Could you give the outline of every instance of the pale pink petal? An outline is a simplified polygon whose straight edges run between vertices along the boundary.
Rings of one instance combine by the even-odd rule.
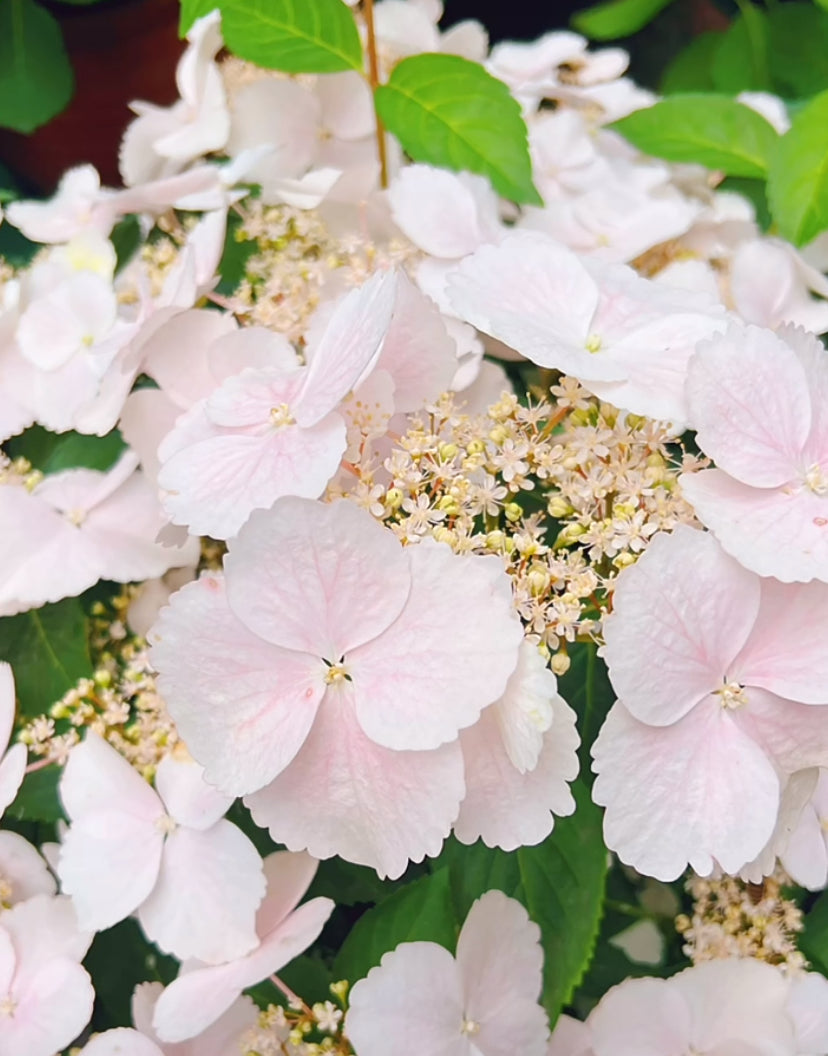
[[[169,455],[171,445],[176,445],[182,421],[159,449],[163,464],[158,478],[160,486],[167,490],[163,504],[175,523],[188,525],[193,533],[226,539],[236,534],[254,510],[270,507],[280,496],[291,495],[314,499],[319,497],[337,470],[346,448],[346,427],[340,415],[332,413],[308,429],[291,423],[279,429],[266,427],[262,434],[222,433],[206,424],[205,437]],[[190,414],[199,416],[203,409],[198,405]]]
[[[234,797],[222,793],[205,782],[203,774],[203,768],[190,758],[174,753],[163,758],[156,769],[155,787],[163,802],[170,817],[179,824],[192,829],[205,830],[223,817],[233,802]]]
[[[595,1056],[685,1056],[692,1028],[691,1014],[687,1005],[671,986],[669,980],[655,979],[629,979],[608,991],[590,1015],[588,1025]]]
[[[257,911],[256,927],[258,935],[266,935],[275,930],[298,905],[311,883],[320,863],[305,852],[276,851],[264,858],[264,869],[267,886],[267,895]]]
[[[779,855],[779,860],[782,867],[795,883],[811,890],[822,890],[828,882],[828,844],[826,844],[826,832],[821,818],[810,804],[806,805]]]
[[[480,837],[487,846],[511,851],[523,846],[539,844],[553,830],[554,816],[568,816],[576,807],[567,783],[577,777],[578,767],[577,749],[579,742],[574,712],[558,697],[555,703],[555,718],[551,728],[542,737],[540,754],[533,769],[521,773],[511,762],[504,746],[496,715],[497,703],[486,709],[477,724],[459,734],[465,765],[466,794],[461,805],[459,816],[453,827],[454,834],[462,843],[470,844]]]
[[[535,768],[544,742],[544,735],[552,724],[556,712],[563,703],[557,692],[557,681],[537,647],[525,639],[520,646],[517,665],[510,677],[503,695],[490,709],[496,721],[505,750],[511,763],[519,772],[524,773]],[[569,711],[564,705],[562,713]]]
[[[789,984],[785,977],[775,966],[748,958],[735,958],[704,962],[673,976],[668,983],[687,1003],[693,1022],[688,1047],[690,1051],[725,1053],[733,1051],[755,1052],[764,1056],[783,1056],[794,1051],[791,1024],[784,1012]]]
[[[152,1041],[143,1034],[129,1028],[116,1028],[97,1035],[85,1045],[81,1052],[81,1056],[165,1056],[161,1049]]]
[[[391,532],[379,524],[370,514],[347,502],[324,504],[293,497],[280,499],[269,511],[255,513],[229,547],[225,562],[227,577],[227,600],[234,613],[258,636],[283,648],[306,651],[335,664],[340,661],[344,653],[382,634],[399,615],[408,597],[411,579],[408,556]]]
[[[63,243],[82,233],[95,215],[101,198],[100,176],[94,166],[87,164],[69,169],[64,173],[52,198],[44,202],[33,200],[10,202],[6,209],[6,219],[32,241],[43,243]],[[99,226],[100,233],[104,235],[108,233],[112,223]]]
[[[11,888],[9,896],[4,900],[10,905],[38,895],[54,895],[56,891],[56,883],[45,861],[34,847],[19,834],[9,831],[0,831],[0,876]]]
[[[717,861],[726,872],[735,873],[759,854],[774,830],[781,792],[776,772],[760,747],[743,732],[716,697],[700,704],[678,722],[666,727],[647,726],[636,719],[619,702],[612,708],[593,747],[594,769],[598,775],[593,788],[594,801],[605,807],[604,833],[607,846],[640,872],[668,882],[677,878],[689,864],[700,875],[709,875]]]
[[[439,311],[434,303],[416,288],[403,272],[399,274],[397,282],[397,294],[393,317],[378,362],[378,368],[388,371],[394,382],[394,406],[399,413],[416,410],[449,388],[456,369],[455,343],[448,333]]]
[[[15,701],[15,686],[12,668],[7,662],[3,661],[0,665],[0,759],[10,740],[14,723],[16,706]]]
[[[226,603],[223,578],[207,575],[176,593],[150,633],[153,666],[159,673],[159,687],[180,732],[193,756],[205,767],[206,780],[232,796],[262,788],[293,759],[308,734],[325,691],[324,666],[317,657],[285,651],[252,634],[233,614]]]
[[[797,1053],[814,1055],[828,1051],[828,980],[816,972],[809,972],[791,979],[787,1008],[787,1012],[793,1022]]]
[[[387,1056],[389,1039],[393,1039],[395,1056],[471,1056],[470,1038],[462,1032],[464,1017],[463,992],[458,968],[449,952],[433,942],[406,942],[384,955],[380,963],[351,989],[344,1029],[360,1056]]]
[[[3,913],[2,926],[10,935],[16,949],[18,978],[33,974],[56,958],[65,958],[77,963],[83,960],[91,944],[93,936],[91,932],[78,930],[78,920],[71,900],[63,896],[54,897],[41,894],[19,903]]]
[[[656,534],[642,558],[620,576],[614,595],[613,614],[606,620],[604,652],[614,689],[632,715],[648,723],[667,726],[688,713],[703,697],[719,688],[732,663],[749,636],[759,608],[760,582],[723,552],[711,535],[681,525],[671,534]]]
[[[163,814],[163,805],[151,787],[121,755],[95,732],[89,731],[83,741],[72,749],[60,782],[60,795],[63,806],[71,822],[102,810],[119,809],[141,821],[152,823]]]
[[[484,184],[483,178],[466,176],[465,180],[457,174],[422,164],[414,164],[403,169],[392,182],[388,195],[394,221],[403,232],[416,246],[432,256],[440,258],[460,258],[474,252],[482,244],[494,241],[499,234],[496,197],[487,186],[488,197],[480,201],[469,185],[470,180]]]
[[[828,704],[828,651],[825,647],[825,629],[828,625],[828,585],[820,582],[787,585],[765,578],[761,583],[761,601],[757,619],[748,640],[728,671],[728,676],[746,685],[761,687],[782,697],[808,704]]]
[[[780,769],[788,773],[814,766],[828,766],[828,706],[806,705],[787,700],[763,690],[751,687],[746,690],[747,705],[734,711],[735,722],[759,745]]]
[[[485,705],[500,697],[517,663],[523,630],[513,608],[510,583],[498,558],[455,555],[448,546],[425,541],[408,550],[411,570],[411,592],[401,613],[385,633],[348,653],[347,666],[352,676],[356,716],[364,732],[376,743],[394,749],[430,749],[455,738],[459,729],[472,725]],[[476,613],[474,621],[467,618],[468,612]]]
[[[587,1024],[564,1014],[557,1019],[545,1056],[593,1056],[591,1033]]]
[[[393,314],[396,294],[396,274],[378,272],[359,288],[351,291],[338,303],[318,344],[310,350],[309,367],[294,410],[296,419],[303,428],[313,426],[333,410],[344,396],[357,385],[376,363]]]
[[[261,945],[247,957],[220,966],[197,967],[183,973],[163,991],[157,1002],[153,1021],[154,1029],[163,1041],[183,1041],[201,1034],[228,1010],[243,990],[260,982],[281,969],[314,942],[334,908],[334,903],[328,898],[316,898],[302,905],[273,932],[263,937]]]
[[[811,409],[812,414],[810,434],[805,448],[806,464],[812,460],[825,463],[828,452],[828,353],[820,340],[800,327],[784,326],[778,331],[786,343],[795,353],[803,367],[810,391]],[[828,290],[822,290],[824,297]]]
[[[776,868],[777,858],[781,861],[796,832],[806,817],[814,815],[811,799],[817,784],[819,771],[815,766],[791,774],[783,782],[782,795],[775,828],[770,839],[760,854],[739,872],[740,878],[751,883],[761,883],[764,878],[772,874]],[[825,862],[818,862],[821,854],[817,853],[817,869],[824,869]],[[820,839],[824,852],[824,840]]]
[[[472,1036],[474,1045],[489,1056],[512,1056],[516,1051],[525,1056],[544,1056],[548,1031],[546,1012],[537,1002],[541,991],[544,955],[540,944],[541,932],[520,903],[499,891],[486,892],[472,905],[458,939],[456,958],[464,995],[464,1014],[466,1019],[479,1025],[479,1031]]]
[[[356,140],[374,134],[375,116],[371,91],[365,80],[355,71],[318,76],[314,89],[321,105],[321,125],[339,139]]]
[[[774,332],[751,326],[744,328],[732,326],[727,332],[703,344],[690,361],[686,389],[691,422],[696,429],[699,447],[716,461],[718,467],[747,484],[762,487],[774,487],[788,482],[795,474],[801,452],[809,433],[811,422],[809,393],[803,369],[795,353]]]
[[[255,927],[256,910],[265,893],[265,881],[261,860],[252,843],[236,826],[224,819],[203,831],[180,827],[166,837],[157,883],[138,911],[138,918],[148,937],[164,951],[181,960],[193,958],[212,964],[235,959],[249,952],[258,942]]]
[[[14,1015],[9,1023],[4,1024],[3,1051],[5,1056],[50,1056],[69,1045],[81,1032],[91,1017],[95,994],[88,973],[77,963],[62,957],[57,957],[16,983],[13,994],[16,1005]]]
[[[26,746],[22,744],[14,744],[0,760],[0,818],[8,806],[13,802],[22,783],[27,763],[27,753]]]
[[[679,476],[682,491],[700,520],[716,537],[724,549],[746,567],[761,576],[772,576],[786,583],[816,579],[828,582],[828,501],[799,483],[776,488],[759,488],[744,484],[717,468]]]
[[[61,846],[58,870],[62,890],[72,897],[81,926],[96,931],[110,927],[133,913],[150,894],[158,877],[164,840],[163,833],[154,823],[136,819],[116,806],[98,810],[73,822],[65,836]]]
[[[429,752],[396,752],[379,746],[367,738],[356,721],[347,682],[341,682],[329,689],[318,719],[294,761],[270,785],[245,799],[257,823],[269,829],[272,837],[292,850],[306,849],[320,860],[337,855],[355,863],[369,865],[382,876],[401,876],[409,861],[437,855],[457,813],[463,793],[462,756],[457,741]]]
[[[205,405],[206,416],[210,423],[216,426],[232,428],[261,427],[270,424],[271,410],[283,405],[289,409],[294,405],[302,385],[305,372],[298,368],[286,372],[278,368],[268,367],[256,369],[248,367],[236,375],[228,378],[207,399]]]
[[[181,312],[160,327],[142,349],[143,370],[155,380],[164,392],[182,410],[208,394],[215,388],[216,380],[210,368],[207,350],[212,343],[227,335],[236,333],[236,324],[232,314],[202,309]]]
[[[535,234],[519,233],[508,236],[499,246],[484,246],[459,266],[449,281],[449,296],[454,310],[461,318],[527,356],[539,365],[555,367],[581,377],[600,377],[606,380],[620,380],[625,376],[620,369],[589,353],[587,345],[599,297],[597,284],[573,253],[551,240]]]
[[[249,997],[241,997],[203,1033],[189,1041],[173,1045],[165,1044],[163,1056],[228,1056],[235,1051],[244,1032],[255,1026],[258,1020],[258,1009]],[[131,1005],[132,1017],[135,1028],[155,1042],[157,1038],[152,1023],[156,1003],[164,988],[161,983],[140,983],[134,990]]]
[[[118,427],[124,439],[139,458],[146,480],[155,486],[161,465],[158,455],[158,448],[166,436],[172,431],[181,412],[180,408],[159,389],[144,388],[132,392],[126,400],[119,419]]]
[[[274,148],[249,170],[248,179],[261,185],[266,193],[274,180],[285,177],[299,177],[311,166],[315,154],[321,105],[312,91],[294,79],[262,78],[244,86],[234,93],[231,129],[226,149],[231,157],[237,157],[242,152],[265,144]]]

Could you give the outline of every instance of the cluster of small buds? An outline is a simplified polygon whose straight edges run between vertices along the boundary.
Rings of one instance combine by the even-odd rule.
[[[316,210],[302,210],[286,205],[266,205],[252,198],[237,208],[242,219],[234,234],[238,243],[255,243],[255,249],[246,261],[244,276],[227,304],[244,323],[265,326],[298,341],[306,332],[308,321],[321,301],[323,288],[335,282],[344,289],[360,285],[377,270],[412,264],[420,255],[402,238],[393,239],[387,246],[379,247],[366,236],[351,234],[338,238],[332,235]]]
[[[70,749],[81,739],[79,731],[84,728],[91,729],[107,740],[149,781],[159,761],[173,750],[178,741],[175,728],[157,691],[144,640],[129,633],[126,626],[126,611],[134,591],[127,588],[107,604],[100,602],[93,605],[90,638],[90,647],[95,667],[93,677],[82,679],[44,714],[29,721],[20,732],[18,739],[27,745],[31,754],[49,763],[65,764]]]
[[[271,1004],[260,1013],[258,1024],[245,1033],[241,1040],[242,1056],[350,1056],[353,1052],[351,1045],[342,1033],[345,1000],[348,988],[346,980],[331,984],[331,992],[336,1001],[317,1002],[311,1007],[298,1000],[290,1002],[287,1007]]]
[[[568,666],[565,643],[598,636],[618,571],[635,561],[656,531],[671,531],[678,523],[695,523],[692,511],[680,494],[676,477],[693,463],[666,428],[652,421],[623,414],[592,397],[572,379],[563,378],[551,387],[552,400],[543,398],[524,405],[507,392],[482,415],[463,414],[461,397],[446,395],[415,419],[384,460],[365,454],[351,466],[358,480],[345,494],[386,523],[404,543],[414,543],[426,535],[447,543],[457,552],[500,553],[513,580],[515,604],[528,632],[553,658],[553,669],[562,674]]]
[[[803,928],[802,911],[795,902],[785,897],[784,886],[789,879],[779,869],[757,886],[728,875],[714,880],[693,876],[686,885],[694,903],[692,916],[682,915],[676,918],[676,928],[685,940],[683,951],[694,964],[709,960],[738,957],[758,959],[794,972],[807,968],[807,961],[797,947],[796,936]]]
[[[20,457],[12,459],[0,448],[0,485],[6,484],[15,485],[23,484],[31,491],[43,478],[43,474],[38,470],[34,469],[27,459]]]

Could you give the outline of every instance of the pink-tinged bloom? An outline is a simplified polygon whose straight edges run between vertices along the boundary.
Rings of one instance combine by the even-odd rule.
[[[37,895],[54,895],[56,891],[56,884],[44,858],[40,855],[35,847],[17,833],[9,831],[0,831],[0,919],[2,919],[2,911]]]
[[[259,945],[245,957],[213,967],[192,962],[185,965],[178,977],[156,998],[152,1029],[163,1042],[181,1042],[201,1035],[232,1007],[243,991],[279,971],[315,941],[334,908],[334,903],[328,898],[319,897],[298,905],[316,873],[318,863],[306,855],[280,851],[269,855],[264,862],[267,885],[267,894],[257,914],[256,923]]]
[[[546,1013],[537,1002],[541,990],[543,959],[539,930],[519,903],[498,891],[488,891],[472,905],[458,939],[456,957],[433,942],[404,943],[382,957],[381,963],[353,987],[344,1029],[360,1056],[385,1056],[391,1038],[396,1056],[420,1056],[425,1053],[447,1056],[545,1056],[548,1033]]]
[[[215,11],[197,20],[186,35],[190,44],[178,64],[176,81],[181,99],[167,109],[145,102],[134,102],[130,108],[139,116],[127,128],[120,149],[120,170],[126,185],[131,186],[177,173],[198,157],[219,150],[226,144],[230,126],[230,120],[222,77],[214,58],[222,46],[219,12]]]
[[[792,586],[754,576],[721,550],[712,535],[680,525],[672,535],[656,535],[645,554],[618,579],[612,616],[606,620],[604,653],[618,698],[593,747],[596,801],[607,807],[604,831],[608,846],[640,871],[666,881],[675,879],[689,863],[701,876],[710,873],[716,864],[733,874],[759,855],[775,830],[784,776],[811,766],[828,765],[828,659],[823,632],[828,623],[828,587],[820,583]]]
[[[822,333],[828,330],[828,301],[811,296],[812,290],[824,298],[828,293],[828,283],[821,273],[807,265],[792,246],[777,239],[763,238],[748,241],[739,246],[730,261],[728,283],[729,294],[736,312],[745,322],[772,329],[788,324],[799,326],[815,333]]]
[[[181,547],[164,547],[155,538],[166,522],[154,491],[136,468],[137,458],[129,451],[107,472],[79,468],[48,475],[31,491],[22,484],[0,485],[0,536],[4,544],[0,553],[0,614],[8,615],[79,594],[103,578],[126,583],[159,576],[172,567],[190,563],[199,546],[197,540],[189,540]]]
[[[555,816],[569,816],[576,807],[568,785],[578,774],[576,715],[557,692],[557,681],[535,645],[525,641],[521,645],[518,663],[501,698],[485,709],[477,723],[460,732],[465,768],[466,793],[453,831],[461,842],[469,844],[480,838],[489,846],[511,851],[520,846],[539,844],[552,831]]]
[[[236,534],[253,510],[269,507],[282,495],[318,498],[336,472],[347,446],[345,421],[336,407],[376,363],[394,308],[395,276],[381,274],[345,297],[336,308],[308,366],[287,370],[277,367],[249,368],[229,378],[219,388],[184,414],[158,450],[162,465],[158,480],[166,495],[163,502],[174,523],[188,525],[194,533],[225,539]]]
[[[723,310],[700,296],[672,289],[640,277],[628,267],[579,259],[572,251],[537,233],[519,231],[496,246],[485,246],[460,264],[449,280],[449,296],[457,315],[510,346],[540,366],[558,369],[578,379],[590,391],[624,410],[682,424],[688,417],[684,389],[687,363],[698,342],[723,328]]]
[[[138,985],[133,994],[131,1006],[133,1022],[137,1030],[157,1044],[163,1056],[226,1056],[230,1053],[235,1053],[242,1033],[256,1025],[258,1018],[258,1009],[252,1000],[245,996],[240,997],[204,1031],[192,1039],[179,1043],[161,1042],[152,1024],[156,1006],[164,988],[161,983],[147,982]]]
[[[91,934],[79,932],[73,909],[68,899],[38,895],[0,914],[0,1055],[5,1056],[50,1056],[68,1046],[86,1026],[91,1015],[95,994],[88,974],[80,964],[91,942]]]
[[[206,576],[175,594],[150,636],[161,690],[180,731],[211,782],[231,794],[245,794],[255,819],[292,850],[307,849],[319,859],[337,854],[397,877],[410,860],[437,853],[455,818],[464,789],[458,731],[476,722],[483,707],[500,697],[517,662],[522,632],[512,606],[510,582],[497,558],[458,556],[436,542],[406,548],[367,512],[343,501],[331,505],[284,497],[270,510],[255,513],[229,547],[224,577]]]
[[[818,1056],[828,1051],[828,979],[814,971],[795,975],[790,978],[787,1011],[793,1023],[797,1056]]]
[[[795,1056],[803,1051],[796,1046],[794,1022],[787,1008],[790,983],[777,967],[755,960],[735,958],[701,963],[667,979],[630,979],[611,989],[601,1000],[587,1020],[594,1056],[677,1056],[690,1052],[706,1056]]]
[[[81,925],[97,931],[110,927],[135,911],[149,939],[180,959],[195,957],[212,964],[246,953],[256,945],[255,914],[265,890],[262,862],[249,839],[223,816],[232,801],[204,783],[201,768],[191,761],[168,756],[158,765],[155,791],[118,752],[93,732],[71,751],[60,785],[60,796],[71,823],[61,846],[58,871],[63,891],[72,896]]]
[[[85,164],[68,170],[62,177],[54,196],[47,201],[22,201],[10,203],[6,213],[8,221],[16,227],[30,240],[42,243],[57,243],[66,242],[92,228],[104,237],[109,234],[117,215],[116,210],[108,205],[106,196],[102,193],[99,174],[92,164]]]
[[[0,818],[15,798],[24,776],[27,757],[26,745],[18,744],[8,747],[14,725],[15,709],[15,691],[12,670],[8,663],[0,661]]]
[[[82,1056],[165,1056],[163,1050],[153,1041],[144,1034],[130,1028],[116,1028],[97,1035],[81,1050]]]
[[[787,582],[818,579],[828,583],[828,355],[816,337],[787,326],[778,334],[752,326],[743,329],[733,326],[723,335],[701,345],[690,361],[687,383],[688,405],[700,448],[715,461],[717,468],[680,476],[681,487],[701,521],[712,531],[726,551],[752,571]]]
[[[828,769],[819,770],[810,798],[800,809],[798,816],[792,823],[778,851],[780,861],[786,871],[797,884],[812,890],[822,890],[828,883]]]

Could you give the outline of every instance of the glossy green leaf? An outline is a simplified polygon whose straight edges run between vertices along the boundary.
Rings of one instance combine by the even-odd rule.
[[[351,70],[363,71],[362,47],[353,14],[343,0],[218,0],[222,15],[222,33],[227,46],[234,54],[264,68],[281,70],[290,73],[321,73]]]
[[[545,956],[543,1002],[552,1023],[571,998],[591,961],[601,919],[608,858],[602,835],[602,812],[591,800],[586,787],[579,781],[573,787],[578,807],[572,817],[556,820],[554,831],[542,844],[508,853],[486,847],[480,841],[468,848],[450,840],[437,862],[440,867],[448,864],[456,913],[461,923],[476,898],[488,890],[497,888],[522,902],[533,920],[540,926]]]
[[[405,59],[395,67],[387,84],[377,88],[375,95],[377,110],[386,128],[397,137],[404,149],[414,160],[457,171],[468,171],[487,177],[499,194],[515,202],[543,204],[533,183],[526,127],[518,104],[505,85],[478,64],[454,55],[422,54]]]
[[[736,94],[742,91],[771,91],[772,85],[769,69],[770,37],[770,24],[766,16],[749,2],[742,6],[742,12],[724,35],[712,61],[712,79],[717,90],[729,94]]]
[[[789,130],[779,141],[768,179],[767,190],[771,213],[781,235],[796,245],[804,245],[828,227],[828,91],[820,94],[796,115]]]
[[[559,689],[564,698],[576,712],[578,719],[578,729],[581,739],[579,754],[582,780],[590,786],[594,779],[590,769],[591,762],[590,749],[616,697],[610,682],[606,666],[597,654],[597,646],[593,643],[576,643],[570,649],[571,666],[569,670],[559,681]]]
[[[609,40],[628,36],[636,32],[648,23],[674,0],[610,0],[575,14],[571,21],[576,30],[595,40]]]
[[[14,801],[7,809],[4,818],[12,818],[26,821],[52,823],[65,819],[57,789],[63,768],[55,763],[40,770],[34,771],[26,775]]]
[[[364,977],[372,967],[378,965],[383,955],[401,943],[415,941],[432,941],[454,951],[458,929],[453,910],[448,869],[442,869],[407,885],[364,914],[351,929],[334,962],[334,976],[354,982]]]
[[[665,95],[681,93],[713,91],[715,87],[712,75],[712,66],[716,53],[722,42],[725,34],[715,31],[699,34],[676,57],[666,69],[661,79],[660,90]]]
[[[74,76],[66,53],[60,28],[54,17],[32,0],[1,0],[0,5],[0,125],[25,133],[32,132],[63,110],[71,98],[74,87]]]
[[[181,0],[179,23],[179,36],[183,38],[189,31],[195,21],[220,6],[219,0]]]
[[[768,5],[767,17],[769,22],[771,43],[769,62],[775,92],[788,100],[809,97],[828,89],[828,13],[809,2]]]
[[[733,176],[764,177],[779,138],[771,124],[753,110],[725,96],[702,93],[689,93],[670,96],[651,107],[637,111],[615,123],[612,127],[643,152],[669,161],[698,163]]]
[[[0,619],[0,659],[10,663],[13,670],[17,700],[22,714],[32,717],[44,713],[83,677],[89,677],[92,672],[87,640],[87,621],[78,598],[70,598],[17,615]]]
[[[118,429],[102,437],[76,433],[71,431],[57,435],[39,426],[34,426],[4,444],[4,449],[11,458],[24,457],[38,470],[46,474],[55,473],[66,469],[80,467],[104,471],[111,467],[127,447]]]
[[[816,970],[828,976],[828,893],[822,893],[804,917],[804,928],[800,935],[798,944],[800,949]]]

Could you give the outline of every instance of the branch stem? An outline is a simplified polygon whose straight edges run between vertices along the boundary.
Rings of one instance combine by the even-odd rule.
[[[374,21],[373,0],[364,0],[363,9],[367,32],[368,78],[373,93],[379,85],[379,74]],[[376,102],[375,100],[376,133],[378,152],[380,164],[380,182],[383,189],[388,188],[388,171],[385,132],[382,122],[376,110]]]

